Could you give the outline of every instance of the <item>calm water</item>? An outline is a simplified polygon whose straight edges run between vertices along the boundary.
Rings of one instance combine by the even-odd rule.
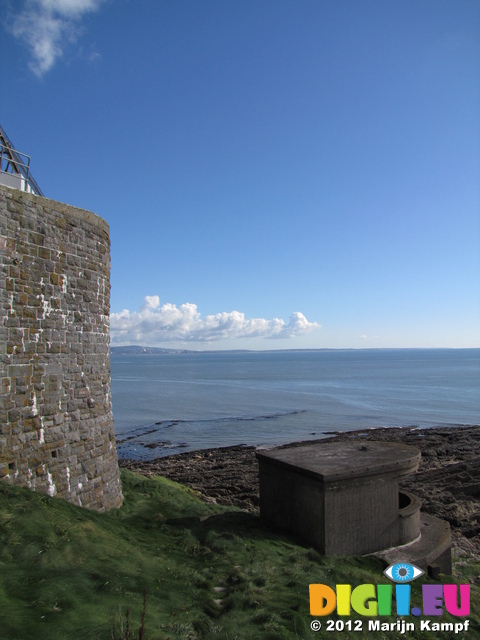
[[[425,427],[480,423],[480,349],[464,350],[387,350],[211,353],[126,356],[112,355],[112,399],[119,454],[124,457],[145,459],[189,450],[237,444],[268,445],[317,438],[326,432],[385,426],[414,426]]]

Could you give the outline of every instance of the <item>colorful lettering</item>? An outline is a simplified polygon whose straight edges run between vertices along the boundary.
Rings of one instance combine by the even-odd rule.
[[[458,586],[453,584],[447,584],[443,586],[445,606],[449,613],[455,616],[470,616],[470,584],[464,584],[460,585],[460,606],[458,606],[458,601],[457,597],[458,591]]]
[[[351,612],[351,585],[345,584],[336,584],[337,610],[337,614],[341,616],[349,616]]]
[[[322,616],[330,614],[334,611],[336,604],[336,595],[334,590],[329,586],[322,584],[309,584],[310,602],[310,614],[314,616]]]
[[[397,615],[405,616],[410,615],[410,600],[411,586],[408,584],[397,584],[395,588],[396,592],[396,607]]]
[[[331,614],[336,608],[338,616],[350,616],[352,609],[356,613],[363,616],[388,616],[392,614],[392,598],[393,586],[389,584],[374,585],[370,584],[362,584],[352,589],[351,585],[345,584],[336,584],[336,590],[327,585],[321,584],[309,584],[310,598],[310,613],[314,616],[325,616]],[[418,615],[431,616],[441,616],[445,609],[452,615],[460,617],[466,617],[470,615],[470,585],[466,584],[459,585],[451,584],[422,584],[423,610],[417,607],[410,609],[411,603],[411,584],[397,584],[395,586],[396,614],[400,616]]]
[[[376,594],[374,584],[364,584],[358,586],[352,591],[351,598],[351,604],[353,609],[359,614],[365,616],[376,616],[378,612],[377,602],[375,598]]]
[[[388,584],[389,585],[377,585],[378,615],[391,615],[392,605],[392,585]]]
[[[423,601],[423,614],[426,616],[435,616],[443,614],[443,585],[439,584],[430,585],[422,585]]]

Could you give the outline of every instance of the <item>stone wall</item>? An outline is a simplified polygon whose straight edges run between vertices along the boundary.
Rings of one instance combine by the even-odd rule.
[[[101,511],[120,506],[122,497],[112,417],[109,342],[110,257],[109,227],[104,220],[87,211],[0,185],[0,378],[2,386],[0,408],[0,476],[10,482],[64,498],[76,504]]]

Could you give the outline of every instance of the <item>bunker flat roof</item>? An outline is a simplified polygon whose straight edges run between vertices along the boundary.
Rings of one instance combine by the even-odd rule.
[[[344,442],[321,443],[296,447],[290,447],[275,449],[267,451],[257,451],[256,455],[259,460],[315,477],[324,482],[381,474],[394,474],[399,476],[414,472],[418,466],[421,454],[417,448],[399,443],[382,442],[378,441],[354,442]]]

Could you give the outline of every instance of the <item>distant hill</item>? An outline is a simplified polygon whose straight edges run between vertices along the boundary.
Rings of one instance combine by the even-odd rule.
[[[192,351],[185,350],[181,349],[170,349],[151,347],[147,347],[132,345],[134,346],[114,346],[110,348],[111,355],[136,355],[169,354],[188,353],[192,353]]]
[[[151,355],[174,354],[192,354],[215,353],[246,353],[250,351],[241,349],[233,350],[199,350],[177,349],[173,349],[132,345],[127,346],[114,346],[110,347],[111,355]]]
[[[233,349],[231,350],[215,350],[211,349],[203,350],[173,349],[132,345],[127,346],[113,346],[109,348],[112,355],[150,355],[173,354],[193,354],[216,353],[257,353],[266,352],[264,350]],[[280,349],[266,350],[268,353],[283,352],[298,352],[321,351],[349,351],[353,349],[341,349],[318,348],[314,349]]]

